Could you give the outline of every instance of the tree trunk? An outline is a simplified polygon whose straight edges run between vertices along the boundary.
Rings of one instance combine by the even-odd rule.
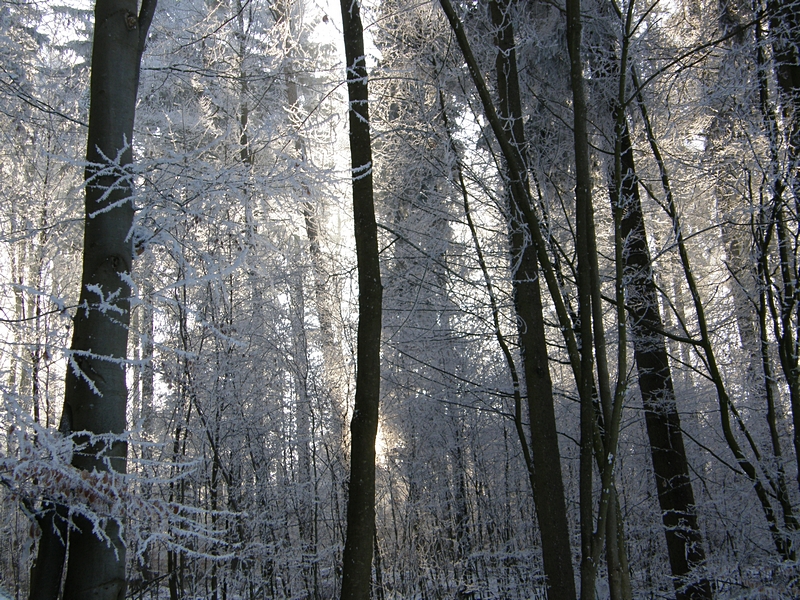
[[[341,599],[346,600],[369,600],[375,525],[375,441],[377,432],[380,383],[380,354],[382,291],[373,196],[372,157],[369,121],[367,71],[359,3],[355,0],[341,0],[341,4],[349,99],[349,114],[352,187],[359,290],[359,318],[357,338],[357,368],[354,412],[351,423],[351,464],[347,513],[347,530],[343,559]]]
[[[84,248],[80,307],[76,314],[65,387],[65,398],[60,429],[65,432],[88,432],[94,434],[121,434],[125,430],[127,393],[124,364],[127,349],[132,248],[129,234],[133,221],[133,178],[128,168],[132,162],[132,136],[141,57],[157,0],[144,0],[138,15],[136,0],[98,0],[95,7],[95,23],[90,91],[90,110],[87,152]],[[76,528],[69,533],[69,556],[64,591],[64,599],[122,599],[125,594],[125,549],[118,521],[112,520],[104,527],[111,544],[99,539],[93,531],[93,524],[83,519],[74,519]],[[125,472],[127,448],[124,442],[106,443],[95,442],[73,457],[73,466],[86,470]],[[41,551],[32,572],[31,598],[54,598],[52,581],[58,579],[63,567],[63,554],[53,553],[51,563]],[[79,435],[75,443],[90,443],[88,435]],[[40,542],[40,550],[52,547],[51,539]],[[42,531],[43,538],[56,535],[51,527]]]
[[[774,329],[779,348],[780,363],[789,387],[793,426],[793,441],[797,466],[797,481],[800,486],[800,358],[797,351],[800,346],[800,301],[798,297],[798,279],[797,236],[790,235],[792,226],[787,224],[785,213],[797,215],[800,210],[800,184],[796,175],[800,159],[800,51],[798,44],[800,33],[800,11],[794,3],[787,0],[770,0],[767,5],[772,16],[770,20],[774,66],[786,130],[788,157],[786,178],[794,200],[794,208],[780,196],[776,201],[783,206],[776,206],[774,221],[777,237],[781,278],[781,284],[775,286],[780,310],[773,310]]]
[[[621,232],[624,243],[624,264],[626,285],[626,300],[640,390],[645,411],[645,419],[673,580],[678,600],[711,598],[711,590],[707,578],[692,578],[692,571],[704,563],[705,556],[694,504],[694,498],[664,336],[660,332],[663,326],[658,308],[658,300],[648,248],[629,132],[625,123],[621,140],[622,181],[621,187],[623,214]]]
[[[616,487],[611,489],[611,497],[608,510],[608,517],[606,523],[606,551],[609,586],[609,595],[611,600],[633,600],[629,565],[628,561],[623,520]]]
[[[570,61],[570,78],[572,90],[576,184],[575,194],[577,275],[580,323],[580,379],[578,383],[581,406],[580,413],[580,473],[579,496],[581,535],[581,600],[595,600],[595,580],[598,567],[594,551],[593,480],[593,441],[595,422],[595,410],[592,404],[594,358],[593,352],[592,305],[592,255],[591,233],[593,226],[590,165],[587,126],[587,113],[581,45],[581,0],[566,0],[567,45]],[[605,531],[598,527],[597,535],[604,535]]]
[[[640,92],[637,98],[648,141],[659,170],[664,197],[664,209],[672,223],[672,227],[685,280],[695,311],[699,336],[697,344],[702,351],[708,376],[715,386],[723,435],[740,468],[752,483],[766,519],[777,550],[784,560],[794,560],[793,551],[784,534],[778,528],[775,513],[767,490],[756,467],[745,455],[734,435],[730,418],[732,413],[755,456],[756,461],[760,461],[760,454],[741,417],[731,400],[722,377],[710,339],[708,321],[686,247],[681,223],[671,190],[670,178],[650,121],[648,111]],[[632,68],[633,85],[639,89],[638,78]]]
[[[530,423],[532,470],[531,480],[538,523],[541,531],[544,570],[547,581],[547,593],[550,600],[576,598],[566,505],[554,408],[554,400],[548,359],[536,248],[526,240],[525,225],[519,206],[525,201],[512,195],[519,186],[509,186],[512,193],[509,209],[509,228],[512,259],[514,303],[518,319]],[[514,33],[509,0],[492,0],[490,4],[491,17],[496,30],[495,43],[497,47],[496,70],[500,118],[509,125],[506,134],[524,161],[527,154],[523,128],[522,109],[516,59]],[[507,165],[505,177],[508,181],[516,176]]]

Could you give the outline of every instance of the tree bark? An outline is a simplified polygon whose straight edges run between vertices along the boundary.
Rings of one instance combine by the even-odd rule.
[[[132,246],[129,234],[133,221],[132,138],[141,57],[157,0],[143,0],[139,13],[136,0],[98,0],[96,4],[90,91],[90,111],[87,150],[84,246],[82,280],[79,307],[76,314],[65,387],[65,397],[60,429],[64,432],[87,432],[91,434],[121,434],[125,430],[127,393],[124,364],[127,353]],[[63,595],[64,599],[122,599],[125,594],[125,550],[118,521],[110,520],[104,530],[111,543],[99,539],[93,531],[93,524],[84,519],[76,519],[69,537],[69,557]],[[76,435],[76,443],[89,445],[73,458],[73,466],[86,470],[126,472],[127,445],[122,442],[92,442],[90,435]],[[31,598],[55,598],[53,580],[59,579],[63,568],[63,553],[43,553],[53,545],[53,539],[43,540],[32,573]],[[43,539],[56,536],[52,528],[42,530]]]
[[[786,129],[788,161],[786,179],[794,200],[794,212],[787,201],[775,190],[774,224],[776,232],[781,278],[781,284],[775,286],[779,306],[772,310],[775,336],[778,342],[780,363],[789,387],[793,426],[793,441],[797,466],[797,482],[800,486],[800,357],[797,352],[800,347],[800,301],[798,291],[798,256],[797,236],[789,234],[792,228],[785,215],[800,212],[800,183],[797,176],[798,164],[800,160],[800,50],[798,46],[800,35],[800,11],[794,3],[787,0],[770,0],[767,5],[771,14],[770,23],[774,68],[779,90],[779,98]]]
[[[587,111],[581,50],[581,0],[566,0],[567,46],[570,62],[570,77],[573,101],[573,115],[576,185],[575,193],[577,275],[580,323],[580,368],[581,376],[578,382],[581,406],[580,413],[580,473],[579,496],[581,532],[581,600],[595,600],[595,580],[598,567],[594,551],[593,480],[593,441],[595,421],[595,412],[592,402],[593,372],[594,366],[592,316],[592,272],[593,268],[592,241],[593,219],[590,166],[587,124]],[[606,532],[598,526],[597,535],[603,536]]]
[[[341,4],[349,100],[349,114],[352,187],[359,290],[359,318],[357,338],[357,367],[354,412],[351,423],[351,465],[347,511],[347,530],[343,559],[341,599],[346,600],[369,600],[375,526],[375,441],[377,432],[380,383],[380,354],[382,291],[373,193],[372,158],[368,103],[367,71],[359,3],[355,0],[341,0]]]
[[[645,419],[671,569],[678,600],[711,598],[710,584],[704,577],[692,578],[692,571],[704,563],[705,555],[696,515],[694,498],[664,336],[660,332],[663,328],[648,248],[638,187],[635,176],[633,153],[628,127],[624,124],[621,139],[622,180],[620,188],[623,211],[621,234],[624,241],[624,263],[626,287],[626,301],[641,395],[645,411]],[[612,197],[612,202],[617,205],[617,199]]]
[[[514,303],[518,319],[530,423],[532,466],[531,480],[537,519],[541,533],[544,570],[547,582],[547,596],[550,600],[576,598],[568,522],[554,407],[554,399],[548,361],[538,264],[535,247],[529,242],[520,206],[525,200],[514,196],[520,186],[510,186],[509,231],[512,259]],[[491,0],[490,11],[495,30],[497,87],[499,98],[499,116],[507,124],[506,133],[511,144],[517,147],[519,155],[524,161],[527,153],[523,124],[521,99],[516,59],[514,33],[509,0]],[[516,174],[506,165],[505,179],[511,180],[525,174]],[[527,188],[527,180],[518,183]]]

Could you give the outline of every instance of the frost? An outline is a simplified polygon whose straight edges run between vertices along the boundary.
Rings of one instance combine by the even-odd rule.
[[[366,177],[372,174],[372,163],[368,162],[367,164],[352,168],[352,180],[357,181]]]
[[[39,514],[40,506],[65,506],[71,524],[78,517],[91,523],[95,536],[109,544],[111,540],[106,533],[108,523],[114,521],[121,526],[126,546],[135,548],[141,558],[156,541],[191,556],[222,560],[230,559],[239,545],[223,540],[226,521],[242,519],[242,514],[224,510],[210,511],[155,497],[148,497],[140,493],[142,486],[176,484],[196,470],[200,464],[193,461],[166,465],[156,462],[149,463],[156,474],[145,478],[138,474],[122,474],[111,470],[112,458],[99,454],[109,470],[88,472],[71,466],[72,455],[88,448],[111,448],[113,444],[124,443],[131,447],[139,443],[128,433],[120,435],[98,435],[87,432],[78,432],[65,436],[34,423],[12,398],[5,397],[6,417],[13,417],[14,426],[9,434],[6,447],[14,449],[14,455],[0,452],[0,481],[11,499],[18,501],[32,520]],[[149,444],[152,450],[158,445]]]

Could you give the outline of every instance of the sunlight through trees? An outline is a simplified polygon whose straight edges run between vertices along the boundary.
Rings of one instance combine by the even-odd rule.
[[[800,5],[793,1],[615,0],[343,1],[267,0],[10,0],[0,2],[0,212],[0,598],[396,599],[795,598],[800,594],[800,261]]]

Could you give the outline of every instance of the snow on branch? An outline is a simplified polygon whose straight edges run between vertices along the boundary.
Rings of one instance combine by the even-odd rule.
[[[368,176],[372,174],[372,163],[371,161],[367,163],[351,169],[352,176],[352,180],[356,181]]]
[[[116,443],[137,444],[131,433],[95,435],[88,432],[77,432],[67,437],[36,424],[11,394],[4,394],[4,409],[6,421],[14,424],[8,429],[6,442],[0,450],[0,484],[6,491],[5,500],[21,505],[29,518],[36,521],[44,507],[60,506],[65,508],[69,526],[74,528],[75,518],[81,518],[91,523],[96,537],[110,544],[111,540],[105,532],[108,522],[116,521],[123,530],[126,546],[135,548],[138,555],[143,555],[149,546],[157,542],[184,554],[218,560],[231,559],[240,544],[223,541],[227,523],[240,519],[242,515],[227,511],[212,511],[186,506],[180,503],[141,493],[141,487],[147,485],[176,483],[196,470],[196,463],[152,463],[156,471],[168,469],[170,474],[145,478],[140,474],[119,473],[111,470],[101,472],[81,470],[71,465],[72,456],[91,446],[110,449]]]
[[[104,154],[100,148],[96,146],[96,151],[101,158],[103,162],[95,163],[90,162],[86,164],[87,177],[84,183],[86,187],[96,186],[103,190],[102,194],[97,203],[101,207],[96,210],[87,214],[87,218],[91,219],[132,201],[133,181],[137,174],[135,163],[123,164],[123,156],[131,150],[130,142],[125,138],[122,147],[118,149],[113,159]],[[115,191],[124,191],[123,197],[116,201],[106,203]],[[113,180],[110,185],[105,182],[99,183],[102,178],[112,178]]]

